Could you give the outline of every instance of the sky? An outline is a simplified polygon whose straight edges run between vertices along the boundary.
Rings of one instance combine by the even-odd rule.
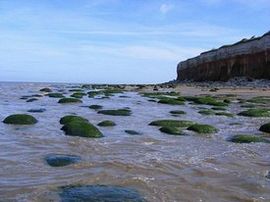
[[[270,30],[270,0],[158,0],[0,0],[0,81],[58,82],[85,83],[160,83],[176,79],[176,67],[179,62],[198,55],[202,52],[254,36],[259,36]]]

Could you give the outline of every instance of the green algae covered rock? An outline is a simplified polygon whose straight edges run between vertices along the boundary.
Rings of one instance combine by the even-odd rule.
[[[86,93],[80,92],[76,92],[72,94],[71,97],[78,98],[79,99],[86,95]]]
[[[204,109],[206,110],[201,110],[197,113],[199,113],[203,115],[215,115],[215,112],[214,111],[209,109]]]
[[[186,129],[189,130],[199,133],[207,134],[219,132],[217,131],[219,130],[214,127],[210,125],[204,124],[194,124],[190,126]]]
[[[210,109],[220,111],[224,111],[227,110],[223,107],[220,107],[216,106],[218,107],[213,107]]]
[[[103,121],[99,123],[98,122],[98,126],[105,127],[111,127],[117,125],[112,121],[108,120],[104,120],[106,121]]]
[[[264,124],[258,129],[263,132],[270,133],[270,121],[269,123]]]
[[[81,103],[83,102],[79,99],[75,98],[63,98],[59,100],[58,103],[64,104],[69,103]]]
[[[165,127],[161,127],[159,130],[164,133],[171,135],[184,135],[180,129],[176,127],[172,127],[166,126]]]
[[[92,109],[99,110],[103,108],[103,106],[99,105],[90,105],[89,108]]]
[[[194,124],[194,122],[186,120],[157,120],[152,122],[148,125],[156,126],[167,127],[174,127],[179,128],[188,127],[193,124]]]
[[[80,116],[70,115],[69,115],[62,117],[60,120],[60,124],[66,124],[72,121],[83,121],[88,122],[88,120]]]
[[[53,167],[61,167],[66,166],[72,164],[74,164],[80,161],[81,161],[81,157],[74,155],[55,154],[50,154],[46,156],[45,159],[48,164],[49,165]]]
[[[8,124],[25,125],[30,125],[34,124],[38,122],[37,119],[36,120],[33,116],[26,114],[13,114],[15,115],[11,115],[7,117],[3,120],[3,123]]]
[[[241,134],[233,136],[231,139],[228,140],[235,143],[254,143],[259,142],[270,143],[270,141],[264,138],[254,135],[248,135]]]
[[[234,115],[230,113],[226,112],[219,112],[215,113],[215,115],[220,116],[234,117]]]
[[[161,99],[157,102],[163,104],[178,105],[184,105],[184,102],[183,101],[176,98],[165,98],[165,97]]]
[[[146,202],[146,200],[137,192],[138,191],[131,188],[121,187],[121,186],[99,185],[79,185],[75,186],[69,186],[61,187],[61,191],[59,194],[60,198],[62,202]]]
[[[115,110],[101,110],[97,112],[100,114],[115,116],[129,116],[131,115],[131,111],[128,109],[119,109]]]
[[[245,111],[240,112],[238,115],[242,116],[255,117],[270,117],[270,109],[266,109],[260,108],[262,109],[249,109]]]
[[[47,96],[53,98],[61,98],[66,97],[61,93],[48,93]]]
[[[98,138],[103,137],[103,135],[95,126],[88,122],[88,120],[82,117],[78,116],[74,116],[70,115],[71,116],[66,116],[61,118],[60,121],[61,124],[65,124],[64,125],[61,129],[65,132],[66,135],[72,136],[76,136],[94,138]]]
[[[72,136],[76,136],[94,138],[98,138],[103,137],[103,135],[95,126],[88,122],[84,121],[80,121],[76,120],[78,121],[71,121],[66,124],[62,127],[62,129],[65,133],[67,135]]]
[[[228,103],[224,103],[226,102],[219,101],[214,98],[210,96],[206,96],[202,97],[186,97],[186,99],[189,99],[187,100],[192,101],[197,104],[211,105],[214,106],[228,106]]]

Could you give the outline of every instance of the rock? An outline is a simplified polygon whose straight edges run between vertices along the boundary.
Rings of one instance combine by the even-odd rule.
[[[103,106],[99,105],[90,105],[89,108],[92,109],[99,110],[103,108]]]
[[[169,112],[172,114],[177,115],[181,115],[186,114],[186,112],[181,110],[174,110]]]
[[[128,109],[119,109],[115,110],[102,110],[97,112],[100,114],[115,116],[129,116],[131,115],[131,111]]]
[[[229,141],[236,143],[254,143],[259,142],[270,143],[270,141],[264,138],[254,135],[250,135],[238,134],[240,135],[236,135],[229,139]]]
[[[210,133],[214,133],[219,132],[217,131],[219,130],[214,127],[210,125],[204,124],[194,124],[190,126],[186,129],[189,130],[194,131],[194,132],[206,134]]]
[[[30,125],[34,124],[38,122],[33,116],[25,114],[14,114],[9,116],[4,119],[3,123],[8,124],[25,125]]]
[[[220,111],[224,111],[227,110],[223,107],[213,107],[210,109]]]
[[[71,97],[78,98],[78,99],[83,98],[84,95],[85,97],[86,93],[80,92],[76,92],[72,94]]]
[[[197,113],[199,113],[203,115],[215,115],[215,112],[214,111],[209,109],[204,109],[206,110],[201,110]]]
[[[70,122],[69,122],[62,127],[62,129],[65,133],[66,135],[73,136],[85,137],[92,138],[98,138],[103,137],[103,135],[95,126],[88,122],[82,121],[72,121]]]
[[[240,112],[238,115],[242,116],[255,117],[270,117],[270,109],[266,109],[260,108],[262,109],[249,109],[245,111]]]
[[[63,98],[59,100],[58,103],[64,104],[69,103],[81,103],[83,102],[79,99],[75,98]]]
[[[215,115],[220,116],[234,117],[234,115],[230,113],[226,112],[216,112]]]
[[[269,123],[264,124],[258,129],[263,132],[270,133],[270,121]]]
[[[26,101],[27,102],[33,102],[39,100],[36,98],[31,98]]]
[[[142,135],[142,133],[132,130],[125,130],[125,133],[132,135]]]
[[[98,126],[105,127],[111,127],[117,125],[112,121],[108,120],[104,120],[106,121],[103,121],[99,123],[98,122]]]
[[[165,126],[166,127],[161,127],[159,130],[164,133],[171,135],[186,135],[183,133],[182,132],[179,128],[175,127]]]
[[[42,108],[38,109],[32,109],[28,110],[28,112],[35,113],[41,113],[46,111],[46,109]]]
[[[49,88],[43,88],[39,90],[42,92],[51,92],[53,91]]]
[[[165,97],[161,99],[157,102],[163,104],[178,105],[184,105],[184,102],[181,100],[176,99],[178,98],[174,99],[176,98],[165,98]]]
[[[48,93],[47,96],[53,98],[61,98],[66,97],[61,93]]]
[[[149,125],[155,126],[168,127],[183,128],[188,127],[193,124],[194,124],[194,122],[185,120],[158,120],[151,122]]]
[[[60,124],[64,124],[63,125],[73,121],[83,121],[88,122],[88,120],[82,117],[73,115],[69,115],[62,117],[60,120]]]
[[[50,154],[45,157],[46,162],[51,166],[54,167],[60,167],[65,166],[76,163],[80,161],[81,161],[81,157],[74,155],[57,154]]]
[[[59,195],[61,199],[61,201],[68,202],[76,202],[74,201],[83,202],[146,202],[145,200],[136,190],[119,186],[99,185],[79,185],[75,186],[71,186],[61,187],[62,191]]]
[[[190,98],[192,97],[186,98],[184,99],[189,99],[189,101],[193,101],[196,104],[210,105],[213,106],[228,106],[228,103],[223,102],[219,101],[214,98],[210,96],[206,96],[202,97],[196,97]]]

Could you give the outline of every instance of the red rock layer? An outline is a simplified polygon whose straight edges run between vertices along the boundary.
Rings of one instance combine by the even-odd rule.
[[[261,52],[243,55],[239,55],[232,57],[199,64],[196,66],[183,69],[179,69],[177,73],[177,80],[181,80],[204,81],[226,81],[234,77],[244,76],[249,77],[256,79],[270,79],[270,49]]]

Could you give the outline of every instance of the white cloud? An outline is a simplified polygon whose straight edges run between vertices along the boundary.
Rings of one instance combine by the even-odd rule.
[[[160,11],[162,14],[166,14],[173,9],[173,5],[171,4],[167,4],[165,3],[160,6]]]

